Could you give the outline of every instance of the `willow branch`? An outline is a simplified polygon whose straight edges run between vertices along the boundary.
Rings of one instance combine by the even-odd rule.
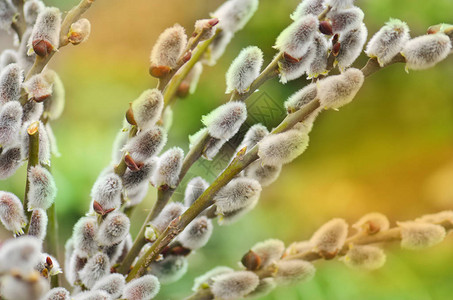
[[[383,68],[391,65],[397,63],[402,63],[406,62],[404,57],[400,54],[398,54],[387,64],[385,66],[381,67],[378,62],[376,58],[370,58],[367,62],[365,66],[361,69],[365,77],[371,76],[373,74]]]
[[[27,26],[26,23],[24,15],[24,0],[15,0],[17,1],[13,1],[17,9],[17,14],[13,17],[13,21],[11,25],[12,29],[16,32],[19,42],[22,41],[22,38]]]
[[[29,139],[28,162],[27,168],[26,183],[24,199],[23,204],[24,209],[26,212],[28,223],[26,228],[26,232],[28,232],[32,211],[28,211],[28,195],[30,186],[29,175],[30,168],[35,166],[39,164],[39,124],[40,123],[36,122],[32,124],[27,128],[27,132]]]

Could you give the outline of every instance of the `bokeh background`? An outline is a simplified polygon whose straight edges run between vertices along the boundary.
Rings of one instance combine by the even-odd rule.
[[[236,224],[226,227],[216,226],[214,234],[207,246],[190,257],[189,271],[180,281],[163,287],[157,299],[179,299],[190,294],[194,278],[217,265],[236,266],[239,259],[254,243],[269,238],[279,238],[287,243],[307,239],[315,229],[333,217],[341,217],[352,223],[366,212],[377,211],[386,214],[392,221],[412,219],[419,215],[453,208],[453,56],[431,70],[405,73],[403,65],[395,65],[379,72],[368,79],[354,102],[338,111],[325,111],[315,123],[308,150],[292,164],[286,166],[277,182],[263,191],[259,206]],[[64,116],[53,124],[62,156],[51,161],[58,188],[57,206],[60,225],[60,236],[66,240],[71,235],[72,225],[87,211],[91,186],[99,173],[110,161],[111,145],[130,101],[134,100],[143,90],[155,86],[156,80],[147,75],[149,54],[154,42],[161,31],[177,22],[186,27],[190,34],[195,19],[204,18],[220,4],[221,0],[176,0],[168,1],[146,0],[125,1],[115,0],[98,0],[86,15],[92,23],[92,33],[88,42],[77,47],[67,46],[52,59],[51,67],[58,71],[66,86],[67,102]],[[444,243],[431,249],[413,252],[400,250],[397,244],[387,248],[388,261],[382,269],[372,272],[363,272],[349,269],[339,261],[317,262],[317,276],[308,283],[277,289],[264,299],[317,299],[409,300],[451,299],[453,290],[453,237],[449,236]],[[226,100],[224,75],[230,63],[243,47],[256,44],[264,51],[266,63],[271,60],[275,52],[272,47],[276,37],[291,21],[289,17],[299,0],[261,0],[259,10],[244,30],[238,33],[217,66],[206,68],[196,94],[178,102],[174,108],[175,116],[167,147],[176,145],[188,150],[188,136],[200,128],[200,117]],[[357,5],[363,9],[370,36],[391,17],[407,20],[413,36],[423,34],[428,26],[443,22],[453,22],[453,2],[449,0],[426,1],[422,0],[357,0]],[[247,122],[261,121],[272,127],[283,117],[282,102],[307,82],[301,79],[282,85],[275,80],[268,83],[253,95],[252,117]],[[212,181],[225,163],[225,157],[218,157],[211,163],[202,162],[190,169],[190,176],[201,175]],[[25,179],[25,166],[10,179],[0,182],[0,189],[23,195]],[[135,234],[154,200],[154,190],[149,195],[132,217]],[[45,0],[46,4],[69,10],[77,0]],[[12,39],[2,31],[0,49],[8,47]],[[363,56],[355,64],[360,67],[367,61]],[[7,233],[0,228],[0,237],[5,238]],[[181,194],[177,193],[174,199],[181,199]]]

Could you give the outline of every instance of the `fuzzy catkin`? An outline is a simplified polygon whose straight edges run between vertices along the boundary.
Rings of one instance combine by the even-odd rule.
[[[161,34],[155,44],[152,50],[150,60],[152,65],[159,66],[167,66],[171,68],[176,68],[179,57],[182,55],[187,43],[187,37],[184,28],[178,24],[176,24],[172,27],[168,28],[163,32]]]
[[[167,135],[165,131],[160,127],[155,126],[145,132],[141,132],[137,135],[128,141],[123,150],[130,153],[133,159],[138,162],[146,162],[152,157],[158,154],[162,150],[165,145],[167,141]]]
[[[2,284],[0,294],[6,299],[34,300],[39,299],[49,290],[49,284],[47,279],[43,277],[38,275],[36,271],[29,277],[35,277],[35,280],[27,280],[18,276],[7,275],[2,278]]]
[[[113,212],[108,214],[99,227],[96,237],[97,242],[102,246],[111,246],[119,243],[124,240],[129,232],[130,225],[130,221],[128,217],[124,214],[120,212]]]
[[[18,62],[18,54],[15,50],[11,49],[6,49],[2,51],[0,55],[0,70],[4,69],[7,65]]]
[[[303,57],[307,51],[311,43],[314,34],[318,29],[318,18],[312,15],[307,15],[297,20],[281,32],[276,41],[275,48],[292,56],[293,57],[298,59]]]
[[[15,143],[18,139],[20,131],[22,120],[23,112],[22,107],[19,102],[15,101],[10,101],[3,105],[0,109],[0,143],[3,147],[11,145]]]
[[[46,212],[43,210],[38,208],[33,210],[30,220],[28,235],[33,236],[41,240],[44,240],[46,236],[48,219]]]
[[[131,107],[134,119],[137,124],[142,130],[146,130],[152,126],[154,126],[161,116],[164,105],[163,94],[157,89],[150,89],[145,91],[133,102]]]
[[[3,150],[3,152],[0,156],[0,179],[4,179],[8,178],[13,175],[16,171],[23,163],[22,156],[22,152],[20,147],[14,147],[6,150]]]
[[[219,27],[226,32],[233,34],[243,28],[254,14],[258,8],[259,0],[228,0],[221,5],[215,12],[211,13],[211,16],[219,19]]]
[[[296,20],[297,20],[303,17],[303,16],[311,14],[312,15],[317,16],[323,12],[324,8],[324,0],[303,0],[297,7],[295,11],[290,15],[291,19]]]
[[[229,267],[223,266],[217,266],[209,271],[195,278],[193,288],[192,286],[192,291],[196,292],[198,290],[204,285],[212,285],[213,282],[212,278],[222,274],[231,273],[235,271]]]
[[[8,272],[14,269],[18,270],[24,273],[27,273],[33,270],[35,266],[39,263],[41,259],[42,243],[40,240],[31,236],[25,235],[13,239],[9,239],[5,241],[0,249],[0,260],[3,262],[0,265],[0,272]]]
[[[97,221],[95,217],[82,217],[74,226],[73,233],[72,237],[74,242],[74,248],[78,251],[78,255],[82,257],[87,257],[91,256],[98,251],[98,247],[97,243],[95,239],[98,229],[98,225]]]
[[[184,153],[182,149],[177,147],[175,147],[168,150],[160,156],[158,162],[156,170],[153,177],[153,183],[157,186],[168,186],[173,188],[176,187],[179,181],[179,174],[180,174],[184,157]]]
[[[209,186],[209,184],[207,181],[200,177],[195,177],[189,181],[186,187],[184,194],[184,204],[186,207],[190,207],[201,195]]]
[[[446,231],[445,228],[439,225],[419,222],[399,222],[398,225],[401,229],[401,247],[412,250],[417,250],[433,246],[443,241],[446,235]]]
[[[226,74],[226,85],[227,83],[226,93],[230,93],[236,91],[241,94],[247,92],[249,88],[252,83],[259,75],[263,62],[263,54],[260,48],[254,46],[250,46],[243,49],[240,53],[235,59],[232,63],[228,70]]]
[[[264,268],[277,261],[281,258],[285,250],[285,246],[283,242],[279,240],[275,239],[270,239],[256,244],[250,249],[260,257],[261,261],[261,268]]]
[[[249,178],[257,180],[263,187],[268,186],[274,182],[279,177],[282,167],[281,165],[262,165],[260,161],[258,160],[249,165],[245,170],[244,175]]]
[[[0,1],[0,29],[5,30],[9,30],[10,27],[13,21],[13,18],[16,12],[16,10],[12,3],[8,0],[4,0]]]
[[[358,7],[350,7],[352,8],[338,10],[334,10],[328,13],[327,17],[331,22],[333,32],[343,34],[352,29],[359,27],[362,22],[364,18],[364,14],[362,10]]]
[[[55,199],[57,190],[55,182],[53,177],[50,172],[43,167],[39,165],[30,168],[28,173],[29,185],[29,191],[27,195],[28,199],[28,211],[38,208],[46,210],[52,205]]]
[[[255,273],[248,271],[234,271],[236,272],[227,273],[215,276],[213,279],[213,283],[211,286],[211,290],[214,296],[219,299],[229,300],[242,298],[253,291],[257,287],[259,283],[259,277]]]
[[[213,230],[213,226],[211,220],[204,216],[202,216],[193,220],[178,236],[178,240],[182,245],[184,247],[192,250],[196,250],[205,246],[211,236]]]
[[[23,233],[23,228],[27,223],[22,203],[18,197],[13,194],[8,192],[0,191],[0,220],[3,224],[7,230],[14,232],[16,234]]]
[[[223,140],[228,140],[236,134],[240,127],[247,118],[247,110],[246,105],[242,102],[235,101],[226,103],[220,106],[211,112],[207,115],[203,116],[202,120],[203,124],[207,127],[209,133],[212,137]]]
[[[116,298],[120,297],[126,284],[124,276],[120,274],[111,274],[109,275],[108,275],[96,282],[92,289],[93,290],[101,290],[107,292],[112,298]]]
[[[123,187],[128,191],[136,190],[138,188],[142,187],[142,185],[148,182],[152,175],[155,169],[156,165],[155,160],[150,160],[143,165],[138,171],[131,171],[129,168],[122,177],[123,183]]]
[[[245,147],[247,147],[247,151],[249,151],[257,144],[266,136],[270,133],[269,132],[265,125],[259,124],[255,124],[249,128],[244,137],[241,143],[236,150],[236,154],[238,152]]]
[[[167,204],[158,216],[151,222],[154,227],[161,232],[165,230],[172,220],[178,217],[184,212],[185,208],[183,204],[176,202],[170,202],[172,203]]]
[[[257,200],[259,198],[262,188],[258,181],[248,178],[242,177],[238,177],[233,179],[226,185],[214,196],[214,200],[216,204],[217,208],[217,213],[222,214],[235,211],[242,208],[246,207]]]
[[[403,48],[410,38],[408,25],[404,22],[400,20],[396,19],[390,19],[369,41],[365,52],[369,57],[373,58],[373,57],[377,58],[378,64],[382,67],[389,63]]]
[[[45,4],[40,0],[29,0],[24,3],[24,17],[27,24],[27,25],[32,27],[35,23],[40,12],[45,8]]]
[[[288,82],[299,78],[305,74],[309,69],[311,63],[315,58],[316,53],[315,52],[316,49],[311,42],[308,49],[298,62],[283,60],[279,62],[279,70],[280,82],[284,84]]]
[[[58,288],[54,288],[49,291],[43,296],[42,300],[70,300],[70,294],[66,289],[61,287],[56,287]]]
[[[326,39],[319,33],[315,33],[313,40],[314,45],[313,46],[313,50],[314,56],[311,60],[307,68],[308,79],[312,78],[316,78],[320,75],[327,74],[328,52],[328,44]]]
[[[111,209],[120,207],[121,203],[121,192],[123,187],[121,178],[117,175],[113,173],[109,173],[105,174],[101,174],[98,178],[94,184],[92,188],[91,193],[92,200],[98,202],[101,207],[106,211]]]
[[[366,245],[353,245],[351,249],[349,249],[346,255],[342,259],[343,261],[348,267],[369,270],[373,270],[377,269],[381,267],[385,264],[386,258],[384,251],[378,247],[374,246]]]
[[[369,213],[360,218],[356,223],[352,225],[352,227],[361,232],[363,232],[369,234],[375,234],[379,232],[388,230],[390,226],[390,223],[387,217],[383,214],[374,212],[375,213]]]
[[[152,275],[146,275],[132,280],[126,284],[122,297],[129,300],[142,300],[153,299],[158,293],[160,289],[160,284],[158,278]]]
[[[342,248],[345,243],[348,232],[348,225],[343,219],[335,218],[326,223],[319,228],[313,235],[310,240],[310,242],[313,246],[315,250],[326,256],[335,255],[338,250]]]
[[[152,263],[150,267],[150,273],[158,278],[160,283],[165,284],[172,283],[177,281],[187,272],[188,266],[188,262],[186,257],[173,255],[168,255],[162,260]]]
[[[309,138],[307,134],[293,129],[280,133],[267,135],[258,145],[259,147],[258,154],[263,164],[273,166],[278,166],[289,163],[303,153],[308,146]]]
[[[21,86],[23,79],[23,71],[17,63],[13,63],[6,66],[5,68],[1,69],[0,76],[0,105],[5,104],[6,102],[19,100],[21,91]]]
[[[52,93],[52,85],[48,83],[45,79],[43,75],[39,74],[35,74],[37,75],[34,75],[26,81],[22,85],[28,95],[28,100],[33,100],[37,102],[41,102],[47,99]]]
[[[55,7],[45,7],[38,15],[30,37],[28,44],[29,50],[29,54],[33,53],[33,52],[40,56],[45,56],[58,49],[59,45],[59,39],[61,24],[61,13],[59,9]]]
[[[87,287],[91,289],[97,281],[106,275],[110,273],[110,265],[109,258],[103,253],[98,253],[93,256],[89,258],[86,264],[80,272],[79,272],[82,283]]]
[[[341,45],[339,53],[335,60],[338,64],[338,67],[342,70],[352,65],[354,62],[361,54],[368,35],[367,29],[364,23],[362,23],[355,28],[348,31],[341,35],[339,41]]]
[[[89,38],[91,31],[91,24],[89,20],[85,18],[78,19],[75,23],[71,24],[70,29],[68,34],[68,38],[69,42],[75,45],[77,45],[84,42]]]
[[[313,278],[316,270],[312,263],[306,261],[300,260],[282,260],[276,263],[277,271],[275,275],[275,279],[277,283],[282,285],[285,284],[291,284],[297,282],[307,282]]]
[[[316,98],[317,94],[317,87],[315,83],[313,83],[306,85],[306,86],[289,97],[287,101],[285,101],[284,105],[287,111],[287,112],[291,113],[296,111],[300,109],[305,105]]]

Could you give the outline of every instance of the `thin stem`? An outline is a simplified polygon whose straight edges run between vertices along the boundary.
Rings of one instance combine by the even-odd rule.
[[[32,213],[33,212],[28,210],[28,196],[30,183],[29,178],[29,174],[30,168],[39,164],[39,123],[35,122],[28,127],[27,132],[29,139],[28,162],[27,169],[26,182],[25,193],[24,197],[23,206],[26,212],[27,219],[30,220]],[[30,223],[29,221],[26,229],[27,233]]]
[[[59,261],[60,255],[59,257],[58,238],[58,224],[56,206],[55,201],[47,211],[48,219],[48,231],[46,237],[47,246],[48,252],[55,256]],[[60,274],[56,274],[58,275],[52,276],[51,283],[52,288],[60,286]]]
[[[16,0],[18,1],[13,1],[17,9],[18,13],[14,16],[13,21],[11,25],[12,28],[17,34],[19,42],[23,40],[22,39],[23,35],[26,30],[27,27],[24,15],[24,0]]]
[[[378,62],[377,58],[370,58],[367,62],[366,64],[361,70],[365,76],[366,77],[370,76],[381,69],[396,63],[405,63],[406,61],[404,57],[400,54],[398,54],[387,64],[386,65],[381,67]]]
[[[318,19],[319,21],[323,21],[326,17],[329,12],[330,12],[332,8],[329,4],[319,16],[318,14]]]

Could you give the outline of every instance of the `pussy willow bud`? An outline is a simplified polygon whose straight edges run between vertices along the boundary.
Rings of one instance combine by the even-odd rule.
[[[46,7],[41,11],[37,17],[29,42],[29,54],[34,52],[39,56],[44,57],[53,52],[57,50],[59,46],[59,37],[61,25],[61,13],[59,9],[54,7]]]
[[[160,289],[160,284],[158,278],[152,275],[146,275],[139,278],[134,279],[128,283],[126,285],[123,293],[122,298],[130,300],[145,300],[154,298],[158,293]]]
[[[408,25],[404,22],[400,20],[396,19],[390,19],[369,41],[365,52],[369,57],[373,58],[375,57],[381,67],[389,63],[396,55],[400,53],[403,48],[410,38]]]
[[[74,45],[77,45],[86,41],[89,37],[91,30],[91,24],[89,20],[84,18],[77,20],[75,23],[71,24],[69,32],[67,37],[69,42]]]
[[[158,162],[156,170],[153,177],[153,182],[157,187],[164,186],[168,186],[173,188],[177,186],[179,179],[179,174],[180,174],[184,157],[184,153],[182,149],[177,147],[175,147],[168,150],[160,156]]]
[[[401,229],[401,247],[406,249],[417,250],[433,246],[443,241],[445,237],[446,233],[445,228],[439,225],[417,222],[399,222],[398,225]]]
[[[211,13],[211,16],[219,19],[220,22],[218,26],[224,31],[234,33],[240,30],[244,27],[254,14],[258,8],[259,2],[258,0],[229,0],[223,3],[215,12]]]
[[[141,203],[146,196],[148,192],[149,188],[150,185],[146,182],[131,190],[127,191],[127,199],[129,200],[126,205],[128,207],[135,206]]]
[[[21,86],[23,79],[23,72],[19,65],[15,63],[7,65],[4,69],[1,69],[0,78],[0,104],[4,104],[10,101],[16,101],[20,99]]]
[[[217,61],[224,53],[226,49],[226,48],[232,39],[234,35],[234,33],[227,31],[221,31],[216,37],[211,44],[209,48],[210,51],[207,54],[207,61],[206,63],[210,66],[211,66],[215,65]]]
[[[314,248],[310,242],[311,241],[298,241],[300,242],[295,242],[290,245],[285,251],[284,257],[285,256],[287,256],[305,252],[310,251]]]
[[[270,133],[269,132],[265,126],[261,124],[256,124],[252,126],[251,126],[246,133],[239,147],[238,147],[236,152],[238,152],[246,146],[248,151],[251,149],[266,136]]]
[[[328,109],[337,109],[351,102],[363,84],[364,76],[360,70],[354,68],[350,68],[343,73],[339,75],[330,76],[317,82],[317,96],[321,104],[321,107]]]
[[[307,68],[307,72],[308,78],[316,78],[320,75],[323,75],[327,73],[328,48],[328,44],[326,39],[319,33],[315,33],[313,41],[314,44],[313,47],[314,56],[309,64]]]
[[[15,144],[18,138],[20,131],[22,120],[23,112],[22,107],[18,101],[12,101],[7,103],[0,108],[0,145],[5,146]]]
[[[215,298],[229,300],[242,298],[252,292],[258,286],[259,282],[259,277],[255,273],[248,271],[235,271],[235,272],[218,275],[213,278],[213,283],[211,287],[211,291]]]
[[[30,211],[34,209],[39,208],[46,210],[52,205],[55,199],[57,190],[55,182],[53,177],[50,172],[40,165],[37,165],[30,168],[28,173],[29,185],[29,191],[27,195],[28,199],[28,210]]]
[[[168,28],[163,32],[161,34],[155,44],[152,50],[150,59],[151,61],[151,65],[160,66],[166,66],[172,68],[176,68],[179,57],[182,55],[187,43],[187,37],[185,33],[185,29],[178,24],[176,24],[172,27]]]
[[[204,288],[213,284],[213,280],[211,279],[219,275],[228,273],[232,273],[234,270],[228,267],[224,266],[218,266],[200,276],[196,278],[195,277],[193,288],[192,286],[192,291],[197,292],[200,288]]]
[[[424,215],[419,218],[418,218],[414,221],[418,222],[421,222],[439,224],[446,222],[453,223],[453,211],[442,211],[437,213]]]
[[[37,55],[33,52],[29,57],[28,52],[28,42],[31,36],[32,30],[31,26],[27,28],[23,35],[22,39],[19,45],[18,52],[18,62],[22,69],[26,72],[31,69],[34,63],[36,56]]]
[[[101,279],[93,286],[92,290],[101,290],[106,292],[114,299],[119,298],[123,292],[123,290],[125,286],[125,279],[123,275],[119,274],[110,274]]]
[[[79,255],[80,252],[77,250],[75,250],[69,259],[68,264],[66,269],[65,267],[65,276],[71,286],[74,286],[76,282],[80,280],[80,278],[79,271],[83,269],[87,262],[87,258]]]
[[[41,253],[41,257],[40,260],[36,266],[35,265],[35,270],[39,271],[41,275],[45,277],[54,276],[58,274],[62,273],[62,271],[58,262],[56,258],[52,256],[47,253]]]
[[[217,155],[221,148],[225,143],[227,141],[219,139],[211,138],[208,143],[205,147],[203,155],[203,159],[204,158],[208,160],[211,160]],[[208,134],[208,129],[206,128],[202,128],[194,134],[189,136],[189,149],[191,149],[200,142],[201,138]]]
[[[256,244],[250,249],[255,253],[261,258],[261,267],[264,268],[274,263],[280,259],[285,249],[284,243],[282,241],[275,239],[270,239]]]
[[[354,228],[360,232],[361,232],[372,235],[382,231],[385,231],[389,229],[390,225],[389,221],[386,216],[380,213],[368,213],[361,218],[354,224],[351,226]]]
[[[262,188],[258,181],[251,179],[243,177],[239,177],[233,179],[216,194],[214,198],[217,208],[217,214],[222,214],[235,211],[242,208],[246,207],[257,200],[259,198]]]
[[[315,55],[315,49],[313,45],[311,45],[305,53],[304,56],[299,59],[299,61],[294,61],[290,59],[286,59],[279,62],[279,70],[280,82],[284,84],[288,82],[299,78],[305,74],[308,70],[309,66],[313,60]]]
[[[324,0],[303,0],[297,7],[295,11],[290,15],[291,19],[296,20],[300,19],[301,18],[306,15],[312,15],[317,16],[323,12],[324,8],[324,3],[323,5]]]
[[[200,177],[195,177],[189,181],[186,187],[184,194],[184,204],[186,207],[190,207],[201,195],[209,186],[209,184],[207,181]]]
[[[344,9],[349,8],[353,6],[355,0],[327,0],[325,4],[332,7],[334,10],[339,9]]]
[[[139,133],[138,135],[133,138],[125,145],[124,150],[130,153],[133,159],[139,162],[143,162],[148,161],[151,157],[156,155],[162,150],[165,145],[167,141],[167,135],[165,131],[160,127],[155,126],[144,132]]]
[[[24,14],[25,20],[28,26],[33,27],[36,21],[39,14],[45,7],[44,3],[40,0],[29,0],[24,3]]]
[[[56,72],[47,68],[41,73],[44,78],[52,87],[52,91],[51,96],[44,101],[44,116],[50,119],[50,120],[54,120],[58,119],[61,115],[64,109],[65,103],[65,91],[64,86],[62,81]]]
[[[7,50],[3,50],[0,55],[0,70],[4,69],[7,65],[18,62],[18,54],[15,50],[11,49],[5,49]]]
[[[225,212],[218,216],[218,223],[220,226],[229,225],[234,223],[241,219],[242,217],[255,208],[258,202],[259,198],[255,198],[253,202],[250,203],[246,206],[230,212]]]
[[[262,50],[255,46],[250,46],[243,49],[240,53],[235,59],[232,63],[228,70],[226,74],[226,82],[227,86],[226,93],[230,93],[236,91],[239,93],[244,93],[248,91],[250,86],[254,80],[258,77],[263,63],[263,55]]]
[[[34,300],[39,299],[49,290],[49,284],[47,280],[43,277],[39,276],[36,271],[26,277],[26,278],[17,276],[9,275],[5,276],[2,280],[2,284],[0,294],[6,299]]]
[[[201,19],[196,21],[194,26],[195,28],[194,33],[198,35],[199,34],[201,34],[199,40],[202,41],[209,39],[215,34],[216,28],[215,26],[218,24],[219,20],[215,18],[213,19]]]
[[[289,130],[282,133],[267,135],[258,145],[259,147],[258,154],[263,164],[266,165],[277,166],[288,163],[292,161],[304,152],[308,145],[309,139],[308,134],[295,130]]]
[[[359,27],[363,21],[364,17],[363,11],[358,7],[352,7],[347,9],[333,10],[327,14],[327,18],[331,21],[332,27],[333,32],[342,34],[352,29]]]
[[[129,123],[133,125],[138,125],[142,130],[146,130],[152,126],[154,126],[161,116],[162,111],[163,107],[163,95],[159,90],[155,89],[151,89],[143,92],[131,105],[130,111],[128,111],[132,113],[133,120],[128,120]]]
[[[158,278],[160,283],[165,284],[172,283],[177,281],[187,272],[188,266],[188,262],[186,257],[182,256],[168,255],[162,261],[155,262],[151,265],[151,269],[150,274],[154,275]]]
[[[16,171],[23,163],[21,149],[20,147],[14,147],[7,150],[3,150],[3,152],[0,156],[0,179],[4,179],[8,178],[13,175]]]
[[[258,285],[255,289],[254,291],[247,295],[246,299],[258,299],[263,297],[267,295],[273,290],[277,287],[277,283],[275,282],[274,278],[268,277],[266,278],[260,279],[260,281]]]
[[[110,273],[110,267],[109,258],[103,253],[97,253],[89,259],[83,269],[79,272],[82,283],[87,287],[91,289],[97,281],[106,275]]]
[[[341,260],[348,266],[352,268],[356,268],[368,270],[374,270],[380,268],[384,265],[386,260],[386,256],[384,252],[381,248],[375,246],[363,245],[353,245],[351,249],[349,249],[347,253]]]
[[[74,244],[74,248],[78,251],[78,255],[82,257],[87,257],[91,256],[98,251],[98,246],[96,240],[95,242],[95,237],[97,233],[98,229],[98,225],[97,221],[95,217],[82,217],[74,226],[73,236]]]
[[[7,230],[14,232],[16,234],[23,234],[23,228],[27,224],[27,220],[25,216],[24,211],[21,200],[13,194],[8,192],[0,191],[0,220],[3,224]]]
[[[339,53],[337,56],[335,61],[337,62],[340,69],[344,69],[352,65],[362,52],[365,43],[367,38],[367,29],[364,23],[361,23],[359,26],[346,32],[340,36],[339,42],[341,45]]]
[[[317,87],[315,83],[312,83],[307,85],[303,88],[297,92],[292,95],[287,101],[285,101],[284,105],[288,113],[292,113],[298,110],[308,103],[316,98],[317,94]]]
[[[82,292],[76,295],[73,299],[76,300],[110,300],[111,298],[109,294],[107,292],[99,290],[94,290],[92,291],[88,291]]]
[[[205,246],[211,236],[213,230],[213,226],[211,220],[210,220],[204,216],[202,216],[193,220],[184,230],[178,237],[178,241],[182,244],[183,247],[193,250],[196,250]]]
[[[307,282],[313,278],[316,270],[312,263],[306,261],[300,260],[282,260],[276,263],[277,271],[275,275],[275,279],[278,284],[291,284],[297,282]]]
[[[313,235],[310,240],[311,243],[316,251],[318,251],[320,255],[326,258],[330,258],[334,257],[337,253],[343,246],[345,242],[348,232],[348,225],[343,219],[335,218],[321,226]]]
[[[38,208],[33,210],[30,220],[28,235],[33,236],[43,241],[46,235],[46,234],[48,219],[46,212],[43,210]]]
[[[406,69],[419,70],[426,69],[432,67],[447,57],[453,47],[449,37],[442,33],[436,33],[417,37],[410,40],[405,44],[401,54],[406,58]]]
[[[44,104],[32,100],[28,100],[23,106],[23,116],[22,120],[24,124],[27,123],[31,123],[40,120],[44,109]]]
[[[158,230],[161,232],[165,230],[172,220],[178,217],[184,212],[185,208],[181,203],[174,202],[170,202],[172,203],[167,204],[159,215],[152,221],[152,225]]]
[[[57,287],[52,289],[43,296],[42,300],[69,300],[71,299],[70,294],[66,289],[61,287]]]
[[[207,127],[210,135],[215,138],[223,140],[227,140],[234,136],[237,132],[242,124],[247,118],[247,112],[246,105],[241,102],[229,102],[220,106],[211,112],[207,115],[203,116],[202,120],[203,124]]]
[[[104,211],[107,211],[115,208],[119,208],[121,204],[121,192],[123,188],[121,179],[118,175],[111,173],[106,174],[102,174],[95,182],[91,191],[91,196],[94,202],[95,201],[101,206]]]
[[[123,239],[124,240],[129,232],[130,225],[130,221],[128,217],[124,214],[120,212],[112,212],[106,217],[99,227],[96,237],[97,242],[102,246],[109,246],[120,243]]]
[[[4,0],[0,1],[0,29],[7,30],[9,29],[13,21],[14,16],[16,12],[15,8],[9,0]]]
[[[47,82],[41,74],[36,74],[29,79],[25,82],[24,82],[23,86],[25,90],[28,95],[28,99],[31,100],[38,102],[42,102],[52,95],[52,85]]]
[[[39,262],[41,258],[42,242],[35,237],[27,236],[26,235],[13,239],[9,239],[5,241],[0,249],[0,258],[2,262],[0,265],[0,272],[4,273],[15,269],[20,271],[24,273],[30,272]]]
[[[316,16],[311,15],[307,15],[297,20],[280,33],[276,41],[276,45],[273,47],[283,52],[287,53],[293,57],[298,59],[304,56],[308,49],[311,43],[314,34],[318,29],[318,20]]]
[[[155,169],[155,164],[156,164],[154,160],[151,160],[143,165],[138,171],[132,171],[128,169],[122,178],[123,180],[123,185],[126,190],[135,190],[138,188],[142,187],[142,185],[148,182],[152,175]]]
[[[255,161],[245,169],[245,177],[257,180],[263,187],[268,186],[271,184],[279,177],[282,167],[281,165],[274,166],[268,165],[262,165],[260,161]]]
[[[22,140],[22,155],[28,158],[29,154],[29,133],[33,133],[36,129],[39,133],[39,153],[38,155],[40,163],[48,165],[50,164],[50,145],[46,130],[44,125],[40,122],[36,123],[36,122],[30,123],[32,122],[28,122],[23,125],[21,130]],[[25,115],[25,110],[24,113]]]

